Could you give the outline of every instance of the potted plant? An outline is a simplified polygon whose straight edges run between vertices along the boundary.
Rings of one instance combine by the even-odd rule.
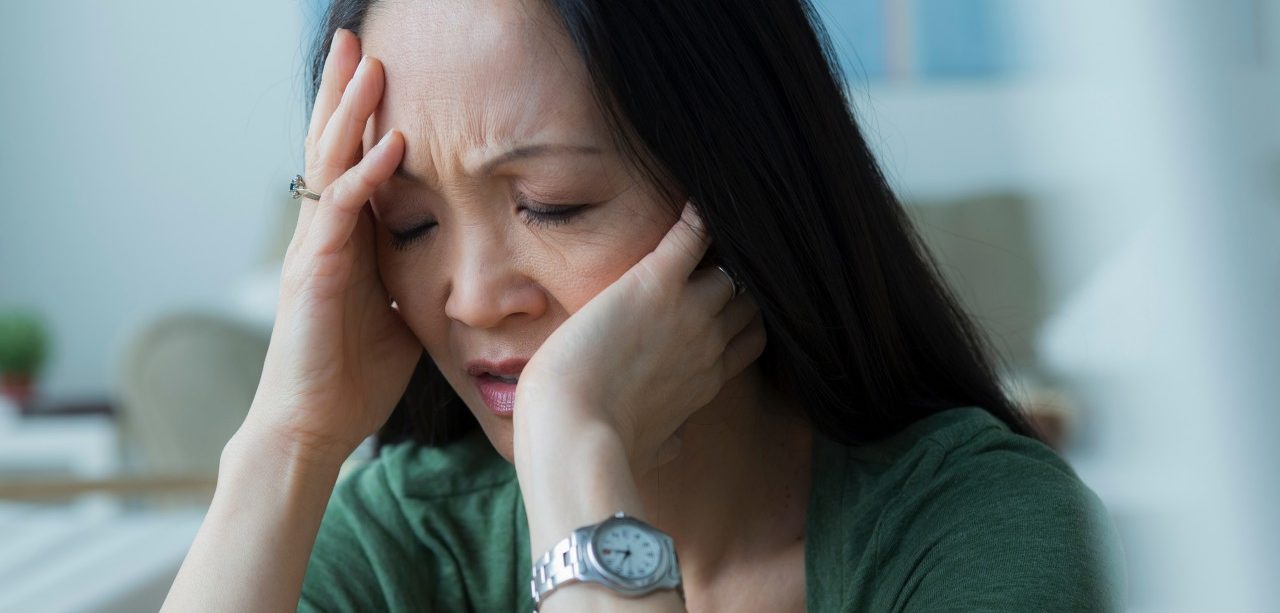
[[[30,407],[35,377],[46,361],[49,341],[43,320],[33,313],[21,311],[0,312],[0,392],[9,397],[24,411]]]

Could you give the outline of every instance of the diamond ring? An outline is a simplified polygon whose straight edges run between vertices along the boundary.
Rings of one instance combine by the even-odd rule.
[[[301,174],[299,174],[294,176],[290,182],[289,189],[292,194],[294,199],[298,199],[302,197],[306,197],[315,200],[320,200],[320,195],[310,190],[306,189],[306,184]]]

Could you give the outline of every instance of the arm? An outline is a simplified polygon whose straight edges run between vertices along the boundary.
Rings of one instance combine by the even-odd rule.
[[[549,419],[554,415],[574,414],[563,407],[530,407],[520,407],[548,417],[529,427],[536,430],[519,439],[531,444],[517,446],[516,464],[529,522],[531,564],[549,548],[578,527],[597,522],[620,510],[644,520],[644,511],[623,445],[614,431],[598,422]],[[542,613],[558,613],[576,611],[659,613],[685,611],[683,603],[675,592],[666,589],[637,598],[623,597],[604,587],[588,583],[570,583],[556,588],[542,603]]]
[[[524,367],[517,387],[513,417],[515,463],[529,521],[531,563],[574,529],[621,511],[646,519],[634,476],[658,464],[663,447],[678,437],[678,430],[696,410],[713,400],[723,385],[760,357],[767,339],[762,317],[750,294],[739,295],[736,280],[726,289],[726,273],[714,268],[697,269],[711,241],[692,202],[686,202],[680,217],[656,248],[574,313],[547,338]],[[683,611],[679,595],[666,589],[637,598],[623,597],[592,583],[570,583],[547,595],[546,611]]]
[[[374,220],[367,203],[374,190],[389,178],[405,153],[403,135],[391,129],[367,152],[360,139],[382,97],[386,81],[380,61],[360,54],[359,42],[349,30],[336,30],[315,103],[306,144],[306,181],[321,194],[302,199],[298,223],[282,264],[279,304],[260,380],[246,421],[224,448],[215,494],[208,513],[164,603],[163,610],[280,611],[296,608],[309,557],[342,461],[366,438],[385,424],[421,356],[422,346],[389,300],[376,268]]]
[[[209,510],[167,596],[161,611],[270,611],[293,610],[297,604],[306,567],[328,499],[331,495],[342,460],[242,428],[228,443],[222,454],[216,490]]]

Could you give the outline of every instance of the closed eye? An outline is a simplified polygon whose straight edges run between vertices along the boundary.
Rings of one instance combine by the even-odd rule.
[[[526,223],[533,225],[545,227],[557,226],[569,223],[574,218],[584,211],[591,204],[563,205],[553,205],[532,200],[526,194],[518,193],[516,200],[520,208],[527,212]],[[434,220],[401,232],[391,232],[390,244],[394,249],[403,251],[408,249],[416,241],[438,225]]]
[[[520,192],[517,196],[517,203],[530,214],[527,218],[528,223],[543,226],[555,226],[567,223],[589,205],[585,204],[569,205],[550,205],[532,200]]]
[[[419,238],[437,225],[436,221],[431,221],[418,226],[403,232],[391,232],[391,237],[390,241],[391,245],[394,249],[402,251],[406,250]]]

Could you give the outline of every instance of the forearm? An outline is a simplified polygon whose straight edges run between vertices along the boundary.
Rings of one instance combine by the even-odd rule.
[[[529,524],[531,564],[547,550],[578,527],[598,522],[619,511],[647,520],[635,481],[622,446],[614,433],[606,427],[594,424],[559,427],[544,421],[529,432],[528,443],[517,450],[516,466]],[[541,608],[544,613],[576,611],[661,612],[685,611],[683,603],[674,591],[662,590],[637,599],[621,596],[605,587],[588,583],[565,584],[548,595]]]
[[[295,611],[309,557],[342,460],[320,457],[303,449],[283,446],[275,440],[243,429],[230,440],[223,452],[215,493],[208,512],[166,598],[161,611]]]

